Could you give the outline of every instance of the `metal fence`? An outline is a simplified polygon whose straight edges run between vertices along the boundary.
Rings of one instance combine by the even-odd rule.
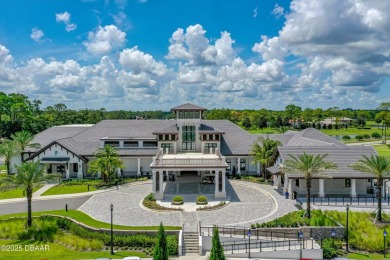
[[[312,239],[306,239],[302,238],[302,239],[289,240],[283,241],[267,241],[255,240],[250,242],[248,241],[242,241],[222,242],[221,244],[225,252],[230,254],[239,253],[248,253],[248,251],[254,252],[273,251],[282,250],[305,249],[319,249],[316,246],[316,242]]]
[[[377,205],[377,197],[373,196],[369,196],[345,197],[341,197],[334,196],[330,197],[311,197],[310,199],[312,204],[315,205],[320,205],[325,206],[330,205],[355,205],[370,206]],[[382,198],[382,205],[390,205],[390,196],[387,196]],[[296,200],[300,203],[306,203],[306,198],[297,198]]]
[[[259,238],[265,239],[272,240],[276,238],[283,239],[296,239],[298,235],[297,233],[292,233],[277,231],[273,231],[257,229],[251,229],[252,238],[260,239]],[[242,238],[247,238],[248,229],[241,227],[228,227],[218,226],[219,236],[231,237]],[[200,236],[212,236],[213,230],[213,226],[203,226],[199,225]]]

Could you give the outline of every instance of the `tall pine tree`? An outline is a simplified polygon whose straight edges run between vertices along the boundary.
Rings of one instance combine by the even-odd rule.
[[[167,243],[167,239],[164,228],[164,227],[161,221],[158,233],[158,240],[156,245],[155,246],[153,255],[153,259],[156,260],[168,260],[168,255],[169,257]]]
[[[214,226],[213,231],[212,243],[212,247],[210,257],[209,259],[212,260],[225,260],[224,251],[222,246],[220,242],[219,235],[218,227],[216,226]]]

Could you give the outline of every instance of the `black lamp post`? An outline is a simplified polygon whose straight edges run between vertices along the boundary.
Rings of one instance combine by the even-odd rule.
[[[250,241],[251,235],[251,231],[249,227],[248,229],[248,233],[247,233],[249,240],[249,253],[248,258],[251,258],[250,253],[251,255],[250,249],[251,251],[251,245]]]
[[[333,249],[335,247],[334,243],[335,235],[336,234],[334,229],[332,229],[331,232],[331,234],[333,242]]]
[[[300,245],[300,258],[302,258],[302,245],[303,233],[301,230],[298,234]]]
[[[387,231],[385,230],[383,231],[384,243],[384,248],[383,253],[385,259],[386,257],[386,243]]]
[[[111,250],[110,252],[112,256],[114,254],[113,247],[113,206],[112,202],[110,206],[111,216],[111,243],[110,241],[111,246]]]
[[[347,211],[346,220],[346,251],[349,252],[348,241],[348,225],[349,209],[349,204],[347,204],[346,207],[346,213]]]

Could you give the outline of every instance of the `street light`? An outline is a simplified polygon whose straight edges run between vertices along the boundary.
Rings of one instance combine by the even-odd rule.
[[[298,234],[300,245],[300,258],[302,258],[302,243],[303,233],[301,230]]]
[[[249,254],[248,258],[251,258],[250,254],[251,244],[250,245],[251,231],[249,227],[248,229],[248,233],[247,233],[249,240]]]
[[[385,230],[383,231],[384,243],[384,248],[383,253],[385,259],[386,256],[386,243],[387,231]]]
[[[346,251],[349,252],[348,243],[348,225],[349,209],[349,204],[347,204],[346,207],[346,213],[347,211],[346,220]]]
[[[333,249],[335,247],[334,242],[334,240],[336,233],[334,229],[331,230],[331,234],[333,241]]]
[[[112,202],[110,206],[111,216],[111,243],[110,241],[111,247],[111,252],[110,252],[112,256],[114,254],[113,247],[113,206]]]

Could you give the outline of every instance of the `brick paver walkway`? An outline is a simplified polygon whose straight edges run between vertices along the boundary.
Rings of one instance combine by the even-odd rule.
[[[79,209],[96,219],[105,222],[110,222],[110,204],[113,203],[114,207],[114,223],[117,224],[135,226],[150,226],[158,225],[161,221],[166,225],[181,226],[185,224],[185,230],[196,230],[199,220],[204,225],[231,225],[248,227],[252,223],[268,221],[288,213],[295,210],[294,201],[284,199],[272,186],[233,180],[227,183],[227,192],[231,197],[231,202],[225,207],[221,209],[212,211],[197,211],[190,214],[187,212],[155,212],[144,209],[140,205],[143,198],[149,194],[152,188],[150,181],[141,183],[137,183],[111,191],[99,194],[96,194],[83,205]]]

